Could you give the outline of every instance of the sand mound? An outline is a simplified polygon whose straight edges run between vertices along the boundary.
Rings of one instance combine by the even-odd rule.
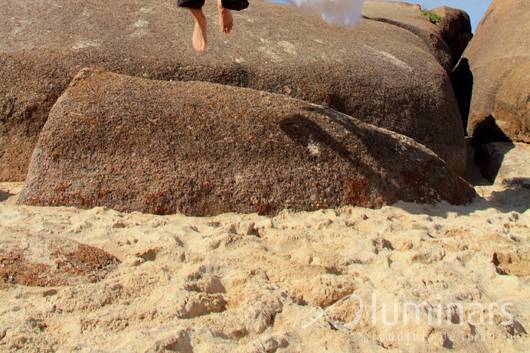
[[[51,238],[28,235],[16,236],[2,235],[2,249],[0,249],[0,277],[5,283],[45,287],[75,284],[79,282],[96,282],[102,279],[117,266],[120,260],[100,249],[57,237]]]

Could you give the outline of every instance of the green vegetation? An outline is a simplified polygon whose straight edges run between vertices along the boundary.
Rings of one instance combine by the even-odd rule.
[[[422,15],[427,16],[431,23],[436,24],[443,18],[433,12],[428,10],[422,9],[421,11]]]

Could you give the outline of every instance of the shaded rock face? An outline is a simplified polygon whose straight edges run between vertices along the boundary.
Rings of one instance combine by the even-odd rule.
[[[443,200],[456,204],[470,202],[475,191],[430,150],[406,137],[362,122],[332,110],[283,96],[247,89],[201,82],[169,82],[155,81],[86,69],[81,72],[52,110],[34,152],[25,188],[19,197],[19,203],[33,205],[66,205],[80,207],[106,206],[122,211],[137,211],[159,214],[181,213],[200,216],[231,212],[271,214],[286,208],[297,210],[310,210],[350,205],[377,207],[400,200],[427,203]]]
[[[471,24],[469,15],[465,12],[461,10],[452,8],[445,6],[443,6],[432,10],[433,13],[441,17],[440,21],[436,24],[438,33],[451,50],[452,58],[452,65],[450,69],[452,71],[455,65],[461,57],[466,48],[473,36]]]
[[[480,166],[482,174],[490,181],[500,185],[519,185],[524,187],[530,189],[530,145],[522,143],[517,143],[495,142],[493,143],[478,145],[476,155],[476,163]]]
[[[77,72],[84,66],[98,66],[114,72],[162,80],[190,80],[207,81],[285,94],[311,102],[330,106],[368,122],[406,135],[429,147],[458,171],[464,170],[464,133],[455,97],[446,70],[451,57],[425,36],[420,37],[409,29],[379,20],[366,20],[354,30],[327,26],[319,19],[302,15],[287,7],[255,1],[247,11],[235,14],[236,26],[234,34],[227,37],[215,31],[216,14],[212,4],[207,8],[212,30],[210,51],[204,56],[193,52],[190,43],[192,20],[188,12],[175,7],[174,1],[137,1],[64,0],[24,1],[4,0],[0,5],[0,51],[0,180],[23,180],[39,133],[53,104]],[[415,20],[432,27],[428,19],[421,15]],[[385,4],[390,9],[401,5]]]
[[[439,17],[439,21],[432,22],[422,13],[422,9],[420,5],[396,2],[392,3],[381,1],[369,1],[365,3],[364,14],[367,19],[384,22],[407,30],[421,38],[431,49],[442,66],[450,73],[461,56],[472,37],[472,30],[469,15],[464,11],[448,7],[440,7],[429,11],[433,14]]]
[[[455,71],[455,78],[458,84],[466,84],[471,91],[466,95],[462,95],[462,114],[465,118],[468,112],[467,132],[478,143],[485,143],[495,141],[513,141],[530,142],[530,105],[528,104],[530,96],[530,42],[527,37],[530,32],[530,2],[526,0],[494,0],[478,28],[475,36],[466,50],[459,66]]]

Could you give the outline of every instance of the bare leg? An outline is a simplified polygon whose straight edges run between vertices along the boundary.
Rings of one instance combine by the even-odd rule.
[[[233,27],[233,17],[230,10],[224,8],[223,9],[221,0],[218,0],[218,7],[220,22],[220,29],[222,33],[228,34],[232,31]]]
[[[194,17],[195,21],[194,30],[192,40],[192,44],[194,49],[199,52],[204,52],[207,48],[207,21],[205,16],[201,9],[189,9]]]

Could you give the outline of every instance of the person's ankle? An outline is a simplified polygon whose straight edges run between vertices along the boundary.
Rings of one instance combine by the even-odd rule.
[[[200,23],[202,23],[206,21],[206,15],[205,17],[204,13],[199,13],[201,14],[196,14],[195,16],[195,20]]]
[[[203,25],[207,20],[205,15],[202,9],[191,9],[191,12],[194,18],[195,22],[201,25]]]

